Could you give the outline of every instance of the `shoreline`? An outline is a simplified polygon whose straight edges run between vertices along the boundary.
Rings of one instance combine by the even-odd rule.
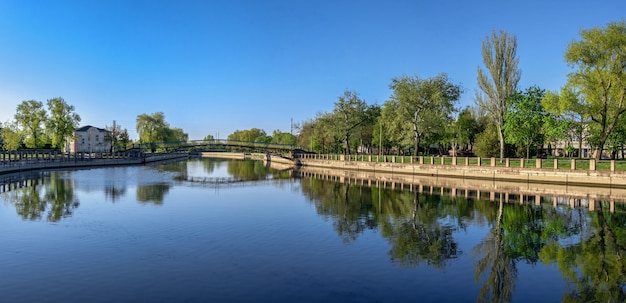
[[[186,153],[170,153],[166,154],[148,155],[141,158],[107,159],[91,159],[69,160],[40,160],[32,161],[28,160],[20,161],[16,161],[12,163],[0,165],[0,175],[18,173],[37,170],[56,169],[66,169],[90,167],[116,166],[135,165],[178,159],[188,158],[190,156]]]

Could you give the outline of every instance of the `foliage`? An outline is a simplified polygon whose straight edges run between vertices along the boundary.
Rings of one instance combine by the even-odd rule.
[[[270,143],[280,144],[285,145],[296,145],[296,138],[293,134],[285,132],[281,132],[279,129],[275,130],[274,129],[271,139]]]
[[[203,139],[203,141],[211,141],[215,140],[214,136],[209,134],[210,135],[206,135]]]
[[[451,114],[454,110],[454,103],[459,99],[461,91],[460,85],[452,84],[445,73],[433,77],[421,80],[418,76],[404,76],[392,79],[390,86],[393,92],[390,100],[386,102],[382,107],[390,107],[387,111],[383,109],[383,112],[387,112],[387,116],[395,120],[391,123],[393,131],[404,138],[404,134],[412,134],[414,145],[414,155],[418,155],[421,139],[430,139],[432,143],[436,142],[438,137],[451,119]]]
[[[255,128],[251,128],[253,129],[245,130],[237,130],[231,134],[227,136],[228,141],[229,140],[238,141],[257,142],[257,138],[262,137],[266,137],[267,135],[265,131],[261,129]],[[262,142],[264,141],[260,141],[258,142]]]
[[[0,130],[0,136],[2,143],[2,148],[9,151],[14,151],[18,149],[22,146],[23,141],[23,137],[22,133],[15,122],[6,122]]]
[[[582,157],[582,145],[586,138],[585,125],[588,125],[587,105],[582,95],[570,86],[564,86],[559,93],[547,91],[541,102],[546,112],[543,131],[546,136],[546,141],[555,143],[565,139],[566,149],[574,149],[571,145],[574,142],[578,142],[578,156]]]
[[[80,116],[74,111],[74,106],[67,104],[63,98],[58,97],[56,98],[48,99],[47,102],[49,117],[46,121],[46,129],[49,134],[51,141],[52,148],[64,148],[68,139],[72,137],[81,120]]]
[[[342,96],[339,96],[337,102],[334,103],[333,118],[332,118],[334,126],[333,130],[336,132],[335,136],[343,139],[343,145],[344,153],[350,153],[350,142],[351,136],[355,128],[359,126],[368,119],[366,112],[367,106],[366,102],[360,98],[357,92],[346,90]]]
[[[478,70],[478,85],[482,92],[477,92],[476,97],[476,101],[480,108],[484,109],[494,121],[499,135],[500,159],[504,158],[505,143],[504,132],[505,114],[508,107],[507,102],[507,97],[516,91],[518,83],[521,77],[521,70],[517,68],[519,60],[516,56],[517,44],[516,36],[513,36],[504,31],[498,33],[494,30],[491,35],[486,37],[482,45],[482,50],[483,62],[489,74],[479,67]]]
[[[35,100],[27,100],[19,104],[16,110],[15,119],[18,125],[22,128],[24,136],[24,143],[27,148],[42,148],[46,142],[43,126],[46,122],[47,117],[45,109],[43,107],[43,103]]]
[[[504,132],[507,143],[518,144],[526,148],[526,158],[530,158],[530,150],[532,146],[543,145],[542,133],[540,131],[544,122],[544,111],[542,107],[541,101],[544,95],[544,90],[535,86],[529,88],[524,92],[516,92],[510,95],[507,100],[508,108],[505,115]]]
[[[476,117],[470,107],[465,107],[459,114],[455,122],[455,126],[457,131],[456,138],[461,147],[466,150],[472,150],[476,137],[480,130],[478,122]]]
[[[181,128],[171,128],[169,124],[165,120],[164,112],[156,112],[151,115],[145,114],[138,115],[137,120],[136,128],[141,143],[150,143],[153,153],[156,149],[156,144],[163,142],[173,142],[188,141],[188,136]]]
[[[490,123],[483,132],[477,135],[475,145],[475,152],[478,157],[488,158],[493,157],[497,157],[499,153],[499,143],[498,132],[494,123]]]
[[[580,91],[588,103],[587,112],[593,123],[597,138],[597,145],[594,153],[596,158],[600,159],[605,144],[613,130],[616,126],[620,117],[626,110],[625,98],[626,94],[626,47],[626,21],[608,23],[607,28],[594,28],[580,31],[581,40],[570,43],[565,54],[566,63],[577,69],[568,75],[568,84]]]

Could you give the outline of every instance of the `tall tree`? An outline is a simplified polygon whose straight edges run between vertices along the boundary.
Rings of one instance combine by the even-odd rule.
[[[425,79],[421,79],[417,76],[412,77],[406,76],[392,79],[390,87],[393,91],[390,105],[396,102],[397,108],[397,114],[396,118],[409,123],[403,123],[405,130],[409,127],[414,139],[414,155],[417,156],[422,138],[431,136],[437,132],[443,130],[447,124],[451,119],[450,115],[454,110],[454,104],[459,98],[461,93],[461,89],[460,85],[451,83],[446,74],[442,73],[434,77]]]
[[[150,115],[146,114],[142,114],[138,116],[136,122],[137,122],[136,129],[139,135],[139,138],[143,144],[144,143],[161,142],[165,141],[166,133],[166,129],[169,129],[169,124],[165,121],[165,117],[163,112],[157,112]]]
[[[516,91],[518,83],[521,77],[521,71],[518,67],[518,59],[516,54],[517,46],[517,41],[516,36],[510,35],[503,30],[498,33],[494,30],[491,35],[486,37],[482,45],[482,50],[483,62],[487,70],[486,72],[478,66],[478,85],[482,92],[477,92],[476,97],[477,104],[486,111],[495,122],[498,132],[500,144],[500,162],[504,158],[505,142],[504,131],[505,115],[507,107],[507,97]]]
[[[529,88],[524,92],[515,92],[509,96],[507,102],[509,107],[505,115],[505,123],[503,127],[507,143],[512,143],[525,147],[526,151],[526,158],[530,158],[530,150],[532,146],[543,142],[542,134],[537,130],[541,130],[544,120],[544,111],[541,102],[545,93],[543,89],[534,86]]]
[[[46,128],[50,135],[52,147],[62,149],[66,144],[68,139],[74,135],[74,131],[78,126],[78,125],[81,120],[80,116],[74,111],[74,106],[67,104],[63,98],[59,97],[55,98],[49,99],[47,101],[48,112],[50,116],[46,121]]]
[[[589,104],[589,112],[591,119],[597,126],[598,141],[594,153],[595,159],[600,159],[606,142],[621,116],[626,110],[625,98],[626,92],[626,21],[608,23],[607,28],[595,28],[580,31],[581,40],[570,43],[565,54],[565,61],[577,70],[568,75],[568,83],[579,89]]]
[[[45,138],[43,126],[46,122],[47,116],[42,102],[34,100],[28,100],[18,104],[15,116],[15,120],[24,132],[25,138],[25,145],[29,148],[41,148],[45,143]]]
[[[366,102],[360,98],[357,92],[346,90],[342,96],[339,96],[334,108],[333,114],[335,118],[335,128],[343,138],[344,146],[344,153],[350,153],[350,138],[355,128],[359,126],[368,119],[368,115],[366,114],[367,106]]]

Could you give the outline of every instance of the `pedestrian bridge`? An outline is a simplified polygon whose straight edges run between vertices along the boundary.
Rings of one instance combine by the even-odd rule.
[[[170,142],[156,142],[136,144],[133,146],[138,146],[143,149],[158,148],[164,148],[168,150],[206,151],[234,149],[256,151],[293,151],[297,145],[247,141],[220,139],[214,139],[212,140],[194,140]]]

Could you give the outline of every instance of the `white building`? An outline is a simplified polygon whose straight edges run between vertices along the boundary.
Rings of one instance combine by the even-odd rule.
[[[71,142],[70,140],[69,149],[70,152],[86,152],[90,153],[95,152],[109,152],[111,149],[111,143],[109,139],[108,141],[106,135],[109,131],[105,129],[99,128],[92,126],[88,125],[79,128],[75,130],[74,137]]]

